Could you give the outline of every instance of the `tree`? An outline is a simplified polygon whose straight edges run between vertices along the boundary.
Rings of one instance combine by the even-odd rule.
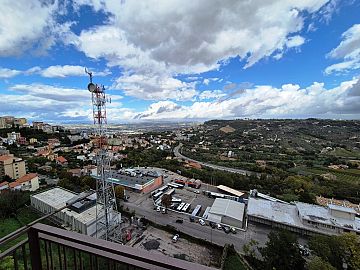
[[[268,241],[264,248],[258,248],[263,258],[263,264],[264,269],[272,269],[285,270],[290,269],[297,270],[304,269],[305,261],[301,255],[296,236],[288,231],[283,231],[275,232],[271,231],[268,236]]]
[[[119,185],[117,185],[114,189],[116,198],[120,199],[124,199],[125,189],[123,186]]]
[[[339,239],[341,245],[344,252],[343,257],[348,266],[348,269],[360,269],[360,237],[354,234],[348,233],[346,233],[336,237],[340,238]]]
[[[161,198],[161,203],[164,207],[165,205],[165,208],[169,208],[171,205],[172,200],[172,196],[168,194],[164,194]]]
[[[255,247],[259,244],[258,243],[256,240],[252,239],[249,242],[243,246],[243,250],[245,254],[245,256],[251,257],[255,257],[256,249],[255,251]]]
[[[10,183],[14,181],[10,176],[5,174],[2,178],[1,181],[1,182],[5,182],[5,181]]]
[[[307,266],[308,270],[336,270],[336,268],[332,266],[329,262],[322,260],[320,257],[316,256],[307,264]]]

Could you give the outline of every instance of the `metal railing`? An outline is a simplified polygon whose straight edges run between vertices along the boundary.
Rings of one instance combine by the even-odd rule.
[[[23,240],[6,251],[0,254],[0,262],[5,259],[9,265],[8,269],[25,270],[31,269],[36,270],[49,269],[53,270],[57,269],[92,270],[98,270],[102,269],[113,270],[131,269],[135,270],[140,269],[168,269],[181,270],[190,269],[199,270],[214,269],[205,266],[184,261],[158,254],[151,253],[147,251],[95,238],[74,232],[69,231],[43,224],[37,223],[28,228],[28,239]]]
[[[106,269],[110,270],[131,269],[170,269],[181,270],[190,269],[199,270],[214,269],[205,266],[184,261],[158,254],[154,254],[149,252],[118,244],[70,231],[39,223],[41,221],[52,216],[70,205],[66,205],[22,227],[0,239],[0,247],[7,245],[13,245],[0,254],[0,269],[29,270],[39,270],[46,269],[57,270],[61,269],[82,270],[99,270]],[[72,203],[82,200],[94,192],[90,192]]]

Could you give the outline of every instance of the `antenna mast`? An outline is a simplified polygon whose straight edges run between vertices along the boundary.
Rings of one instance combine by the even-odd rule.
[[[111,159],[109,155],[107,142],[106,131],[107,118],[106,113],[106,102],[108,102],[105,92],[105,87],[102,85],[94,84],[92,79],[93,79],[92,73],[85,69],[85,72],[90,76],[90,82],[87,87],[92,96],[93,118],[95,129],[95,146],[97,149],[96,162],[97,166],[96,189],[97,200],[96,207],[96,237],[105,239],[106,240],[112,240],[117,241],[121,240],[117,237],[118,233],[116,229],[120,223],[119,213],[117,211],[117,206],[113,183],[107,180],[111,177],[111,172],[110,163]]]

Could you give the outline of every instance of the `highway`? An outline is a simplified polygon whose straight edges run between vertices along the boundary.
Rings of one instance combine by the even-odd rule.
[[[179,158],[189,161],[195,162],[198,163],[203,166],[219,170],[235,173],[245,175],[253,174],[256,173],[251,171],[240,169],[238,169],[221,166],[216,165],[200,161],[195,160],[187,157],[181,154],[179,151],[181,149],[182,145],[181,142],[179,145],[174,148],[174,155]]]

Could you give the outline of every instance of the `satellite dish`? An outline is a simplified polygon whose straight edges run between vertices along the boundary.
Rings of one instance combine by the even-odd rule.
[[[89,83],[87,88],[89,88],[87,89],[91,92],[95,92],[96,90],[96,85],[92,83]]]

